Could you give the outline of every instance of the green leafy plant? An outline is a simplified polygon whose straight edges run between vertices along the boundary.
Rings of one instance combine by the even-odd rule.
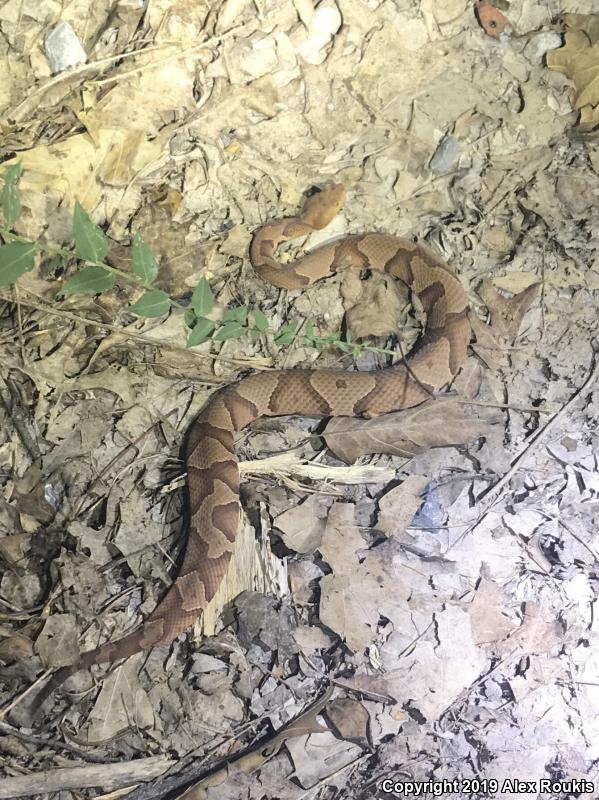
[[[80,268],[64,282],[56,297],[61,298],[79,294],[100,294],[113,288],[117,279],[144,289],[143,293],[135,302],[124,307],[124,311],[146,318],[156,318],[167,315],[173,306],[183,310],[185,323],[191,330],[186,344],[189,348],[209,341],[222,342],[247,335],[254,340],[269,333],[269,321],[261,308],[244,305],[228,308],[217,321],[210,319],[216,300],[208,280],[203,276],[193,291],[189,307],[184,308],[164,291],[153,286],[158,276],[158,262],[150,247],[137,232],[131,243],[133,275],[106,263],[108,241],[102,229],[94,223],[79,202],[75,203],[73,214],[73,246],[52,250],[18,235],[13,229],[21,213],[18,185],[22,170],[20,164],[13,164],[6,169],[0,196],[3,223],[0,227],[0,287],[12,285],[23,275],[34,267],[37,253],[42,252],[59,266],[68,267],[76,260]],[[272,333],[274,342],[280,347],[290,346],[297,338],[305,347],[311,347],[321,351],[329,347],[357,356],[365,350],[383,353],[395,352],[355,341],[348,330],[345,340],[339,332],[323,337],[316,336],[312,322],[307,320],[302,332],[300,322],[287,323]]]

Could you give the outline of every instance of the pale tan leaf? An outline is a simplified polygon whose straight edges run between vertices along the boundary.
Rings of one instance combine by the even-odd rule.
[[[549,68],[565,74],[574,84],[572,102],[573,108],[581,111],[579,125],[583,128],[594,127],[599,121],[599,17],[595,15],[566,15],[564,19],[566,29],[564,46],[548,52],[546,57]]]
[[[387,534],[398,536],[402,534],[411,523],[416,513],[425,500],[421,495],[429,480],[422,475],[414,475],[408,477],[401,485],[393,488],[384,495],[379,501],[379,515],[377,521],[378,528]]]
[[[500,365],[505,365],[510,349],[516,340],[522,321],[538,292],[539,284],[535,283],[510,298],[505,298],[495,287],[490,279],[484,279],[479,290],[479,295],[489,310],[491,317],[490,325],[484,324],[476,315],[471,315],[472,330],[476,338],[476,342],[472,346],[477,355],[492,369],[497,369]]]
[[[539,283],[532,284],[522,291],[510,298],[506,298],[497,291],[490,279],[485,279],[479,291],[479,295],[488,308],[491,315],[491,323],[490,327],[494,336],[501,336],[513,342],[516,338],[524,316],[530,307],[538,291]]]
[[[329,448],[336,456],[348,463],[365,454],[384,453],[409,458],[432,447],[453,446],[468,443],[488,433],[491,423],[472,417],[472,408],[455,398],[450,397],[428,401],[413,409],[407,409],[367,420],[342,417],[331,419],[324,432],[324,437]]]

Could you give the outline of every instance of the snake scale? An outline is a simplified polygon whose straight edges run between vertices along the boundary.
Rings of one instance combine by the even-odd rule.
[[[196,620],[213,597],[227,571],[234,548],[240,513],[239,472],[234,448],[235,434],[258,417],[297,414],[316,416],[373,416],[417,405],[450,382],[464,360],[471,333],[466,293],[457,277],[440,257],[423,245],[389,235],[374,233],[351,235],[325,244],[287,266],[274,258],[279,244],[325,228],[342,207],[346,190],[340,185],[332,185],[309,197],[300,215],[268,222],[254,236],[250,251],[252,265],[265,281],[285,289],[302,289],[346,266],[382,271],[404,282],[419,297],[426,313],[426,327],[405,362],[371,372],[290,369],[250,375],[216,392],[189,429],[186,448],[187,486],[189,499],[190,521],[184,556],[177,577],[161,601],[141,626],[121,639],[81,654],[78,663],[59,669],[43,690],[45,698],[73,672],[100,662],[120,660],[142,650],[170,643]]]

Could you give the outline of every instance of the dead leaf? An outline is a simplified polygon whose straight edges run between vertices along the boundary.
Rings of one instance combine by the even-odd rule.
[[[326,526],[319,549],[323,557],[331,567],[336,574],[352,574],[356,561],[356,552],[367,548],[367,543],[360,533],[359,529],[355,523],[355,510],[352,503],[334,503],[331,508],[327,519]]]
[[[452,446],[469,443],[488,433],[490,429],[489,422],[472,417],[472,406],[465,408],[457,398],[441,398],[428,401],[413,409],[405,409],[368,420],[342,417],[334,418],[327,424],[324,435],[328,448],[340,459],[350,462],[365,454],[384,453],[409,458],[433,447]]]
[[[509,608],[506,594],[499,584],[484,575],[478,586],[473,600],[470,606],[470,617],[473,641],[477,645],[484,645],[503,640],[517,627],[517,623],[508,612]],[[484,567],[485,572],[489,571]]]
[[[346,766],[354,761],[362,754],[362,750],[357,745],[335,738],[333,734],[328,731],[324,733],[317,733],[307,737],[297,737],[286,742],[286,746],[295,769],[294,776],[303,788],[309,788],[341,770]]]
[[[333,729],[341,739],[351,741],[363,747],[371,747],[369,730],[370,722],[370,717],[368,712],[361,702],[350,698],[339,698],[334,700],[327,706],[325,714]]]
[[[549,51],[546,56],[548,68],[564,73],[574,84],[572,107],[580,112],[579,127],[584,130],[590,130],[599,123],[599,17],[595,15],[587,15],[567,14],[564,19],[566,29],[564,46],[558,49]]]
[[[27,659],[31,659],[34,655],[33,642],[29,637],[22,634],[16,634],[0,640],[0,660],[5,663],[12,663]]]
[[[379,514],[377,522],[378,526],[384,533],[400,537],[411,523],[417,511],[424,504],[424,499],[421,494],[427,485],[428,481],[424,476],[414,475],[407,478],[401,485],[391,489],[379,501]]]
[[[128,660],[109,674],[102,684],[102,688],[90,716],[90,724],[86,732],[88,744],[98,744],[112,739],[119,734],[131,728],[144,730],[156,728],[157,719],[147,694],[140,686],[138,674],[140,664],[145,654],[139,654]]]
[[[471,315],[472,329],[476,337],[476,342],[472,346],[477,355],[493,370],[506,365],[506,360],[510,349],[516,340],[522,321],[538,292],[540,284],[535,283],[510,298],[506,298],[497,291],[490,279],[484,279],[479,290],[479,295],[489,310],[491,317],[491,324],[484,324],[476,315]]]
[[[310,657],[319,649],[327,649],[331,647],[333,643],[333,638],[320,628],[313,625],[299,626],[292,634],[301,652],[306,656]]]
[[[448,707],[461,693],[488,670],[489,659],[473,641],[470,617],[467,605],[452,601],[442,612],[435,615],[435,626],[416,640],[412,649],[396,661],[397,666],[383,673],[369,674],[358,674],[346,680],[345,684],[357,691],[362,691],[391,697],[405,708],[409,706],[411,714],[422,715],[426,721],[434,719]]]
[[[479,295],[491,313],[491,326],[495,335],[504,337],[512,342],[516,339],[522,321],[537,293],[539,287],[538,283],[531,284],[527,288],[510,298],[503,297],[495,288],[491,280],[485,278],[479,290]]]
[[[78,632],[73,615],[67,614],[54,613],[46,621],[43,629],[35,642],[35,649],[45,663],[54,667],[58,667],[75,663],[79,657]]]
[[[274,525],[281,533],[281,537],[288,548],[300,553],[310,553],[319,547],[325,527],[330,501],[318,495],[311,495],[300,505],[293,506],[275,518]]]
[[[506,642],[505,650],[511,650],[516,646],[522,653],[531,654],[543,654],[555,647],[563,640],[563,631],[554,611],[535,602],[527,602],[525,607],[524,618],[520,626]]]
[[[390,334],[397,334],[398,324],[404,303],[400,299],[398,282],[389,277],[376,273],[367,281],[362,280],[356,270],[348,270],[344,277],[341,289],[345,305],[351,305],[347,312],[347,326],[355,338],[379,336],[386,336]]]
[[[405,622],[407,600],[414,589],[405,583],[393,556],[384,545],[369,550],[354,521],[354,510],[351,504],[337,503],[332,509],[320,549],[324,557],[333,569],[333,573],[323,577],[320,582],[320,603],[319,612],[321,621],[346,641],[349,647],[356,651],[366,648],[376,639],[379,620],[382,615],[390,619],[398,630]]]

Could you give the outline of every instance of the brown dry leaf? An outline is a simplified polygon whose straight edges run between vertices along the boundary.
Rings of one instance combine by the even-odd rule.
[[[297,628],[291,633],[301,652],[306,656],[311,657],[317,650],[330,648],[333,643],[332,637],[320,628],[313,625],[305,625]]]
[[[504,298],[495,288],[490,279],[485,279],[479,291],[479,295],[488,308],[491,314],[491,327],[496,336],[502,336],[512,341],[516,339],[523,318],[537,294],[539,283],[530,284],[526,289],[510,298]]]
[[[67,665],[75,663],[79,657],[78,632],[73,615],[69,614],[53,613],[45,622],[44,627],[35,643],[35,650],[45,663],[55,667]]]
[[[488,326],[475,316],[471,315],[472,329],[476,337],[476,342],[472,346],[477,355],[491,368],[495,369],[504,363],[508,349],[516,340],[522,321],[538,292],[539,284],[535,283],[530,285],[525,289],[509,299],[502,296],[496,289],[490,279],[484,279],[478,293],[491,314],[491,322]]]
[[[400,575],[392,557],[383,546],[368,551],[366,544],[354,522],[354,507],[350,504],[338,503],[332,507],[320,550],[324,557],[333,569],[333,573],[323,577],[320,582],[320,602],[319,613],[321,621],[346,641],[349,647],[356,651],[366,648],[376,637],[377,627],[381,614],[391,620],[398,630],[405,622],[407,600],[413,589],[406,585]]]
[[[159,723],[146,693],[140,686],[138,673],[143,653],[128,660],[109,674],[102,684],[102,689],[90,715],[90,725],[86,732],[88,744],[97,744],[111,740],[124,731],[129,729],[148,730],[154,729]]]
[[[564,17],[566,30],[564,47],[548,52],[546,57],[548,68],[564,73],[574,84],[574,91],[572,101],[573,108],[580,111],[579,126],[584,129],[590,129],[599,124],[599,15],[585,15],[569,14]]]
[[[329,512],[325,529],[319,549],[322,555],[335,573],[352,575],[354,569],[357,551],[366,549],[367,544],[354,521],[355,511],[353,503],[334,503]]]
[[[0,640],[0,660],[7,664],[32,658],[34,654],[33,643],[29,637],[22,634],[17,634]]]
[[[553,610],[534,602],[527,602],[522,623],[518,629],[505,644],[506,651],[512,650],[516,645],[520,651],[529,655],[546,653],[561,642],[563,638],[563,632]]]
[[[332,419],[325,428],[324,437],[329,448],[337,457],[349,463],[365,454],[384,453],[409,458],[433,447],[454,446],[468,443],[489,433],[490,422],[472,417],[472,407],[463,408],[463,402],[455,398],[442,398],[428,401],[415,408],[395,412],[368,420],[341,417]]]
[[[400,536],[404,533],[413,520],[414,516],[425,500],[421,495],[428,482],[427,478],[417,475],[409,476],[400,486],[393,488],[382,497],[379,502],[379,514],[377,522],[378,528],[389,535]]]
[[[376,273],[367,281],[363,281],[356,270],[348,270],[344,277],[341,289],[345,305],[351,305],[347,312],[347,326],[355,338],[378,336],[384,336],[397,333],[399,319],[404,305],[401,301],[397,282],[390,278]]]
[[[350,698],[339,698],[332,701],[326,708],[326,717],[335,731],[341,739],[352,741],[362,746],[370,746],[369,728],[370,720],[369,713],[361,702]]]
[[[303,553],[313,552],[320,545],[325,527],[327,515],[327,508],[331,501],[318,495],[311,495],[303,503],[293,506],[281,514],[277,516],[274,522],[275,527],[281,532],[281,537],[288,548],[296,552]]]
[[[328,731],[324,733],[317,733],[307,737],[297,737],[286,741],[286,748],[293,763],[294,769],[294,777],[303,788],[309,788],[325,780],[330,776],[339,772],[357,759],[362,753],[362,749],[355,744],[338,739]]]
[[[518,702],[533,692],[551,685],[556,685],[560,682],[569,680],[568,669],[557,660],[550,660],[544,655],[527,654],[527,667],[525,673],[511,676],[506,679],[514,696]]]
[[[397,666],[384,673],[369,674],[359,674],[345,681],[346,685],[356,690],[391,697],[405,708],[408,703],[413,713],[420,713],[427,720],[434,719],[452,704],[463,690],[470,686],[488,670],[489,659],[473,640],[470,615],[467,606],[457,602],[451,602],[433,618],[436,623],[414,641],[414,647],[396,660]]]
[[[508,613],[508,599],[505,592],[495,581],[483,576],[476,590],[474,598],[470,606],[470,617],[473,641],[477,645],[483,645],[503,640],[516,628],[516,623]]]

